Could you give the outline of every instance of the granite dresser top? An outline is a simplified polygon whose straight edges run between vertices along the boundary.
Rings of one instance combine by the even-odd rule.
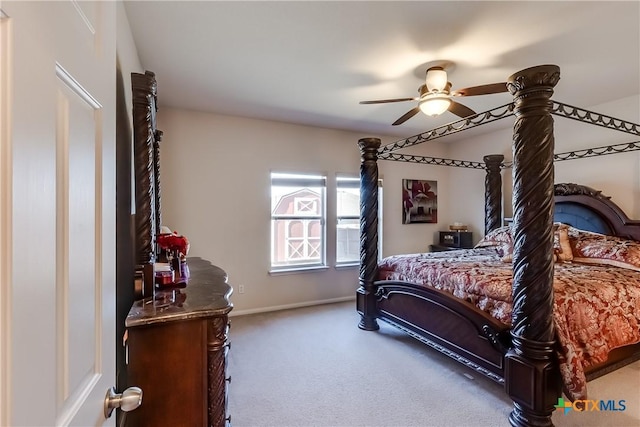
[[[206,260],[196,257],[191,257],[186,259],[190,275],[184,287],[175,287],[169,286],[157,288],[154,296],[135,301],[126,319],[125,324],[128,328],[167,322],[225,315],[230,312],[233,306],[229,299],[233,289],[227,282],[227,275],[225,271]]]

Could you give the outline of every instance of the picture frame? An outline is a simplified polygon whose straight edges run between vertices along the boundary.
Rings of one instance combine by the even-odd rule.
[[[402,219],[402,224],[421,223],[437,223],[437,181],[431,180],[402,179],[402,210],[403,214]]]

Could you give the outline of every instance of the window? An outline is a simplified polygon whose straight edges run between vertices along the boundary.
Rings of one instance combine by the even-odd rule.
[[[356,177],[336,176],[336,183],[336,265],[351,265],[358,264],[360,260],[360,179]],[[378,248],[379,258],[382,254],[382,181],[379,180],[379,190],[378,241]]]
[[[276,271],[301,269],[325,266],[325,238],[326,234],[325,201],[326,176],[279,173],[271,173],[271,270]]]

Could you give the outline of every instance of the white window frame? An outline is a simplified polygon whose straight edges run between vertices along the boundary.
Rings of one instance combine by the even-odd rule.
[[[289,272],[322,268],[326,268],[326,190],[327,180],[326,175],[315,174],[271,172],[271,234],[270,257],[270,273]],[[278,194],[277,187],[289,188],[294,192],[303,190],[307,188],[319,192],[319,199],[293,196],[293,214],[275,214],[274,210],[278,201],[282,200],[283,194]],[[319,245],[311,245],[311,241],[316,238],[309,238],[309,228],[314,221],[319,221],[320,225]],[[302,238],[289,236],[292,221],[301,221],[303,228]],[[301,256],[291,260],[295,252],[289,243],[295,239],[303,241]],[[285,261],[279,261],[276,246],[278,237],[283,238]],[[284,236],[276,236],[276,222],[284,223]],[[315,257],[310,256],[313,248],[317,248],[319,256]],[[304,204],[316,210],[302,209]]]
[[[355,188],[360,189],[360,177],[353,175],[336,174],[336,207],[335,242],[335,253],[336,255],[335,266],[340,267],[359,266],[360,261],[358,253],[358,259],[350,260],[338,260],[338,249],[339,241],[338,234],[339,230],[338,226],[341,220],[358,220],[359,225],[360,215],[341,215],[338,211],[338,200],[340,188]],[[383,242],[382,238],[383,222],[383,182],[380,178],[378,181],[378,259],[381,260],[383,256],[382,254]]]

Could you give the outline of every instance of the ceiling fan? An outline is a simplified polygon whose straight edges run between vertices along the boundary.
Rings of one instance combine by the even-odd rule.
[[[453,100],[454,97],[483,95],[496,93],[507,92],[506,82],[489,84],[477,86],[451,91],[451,82],[448,81],[447,73],[442,66],[433,66],[428,69],[426,73],[426,81],[418,89],[419,97],[366,101],[361,101],[360,104],[373,104],[412,101],[418,101],[418,105],[396,120],[392,125],[400,125],[421,111],[430,116],[436,116],[448,111],[462,118],[472,116],[476,114],[472,109]]]

